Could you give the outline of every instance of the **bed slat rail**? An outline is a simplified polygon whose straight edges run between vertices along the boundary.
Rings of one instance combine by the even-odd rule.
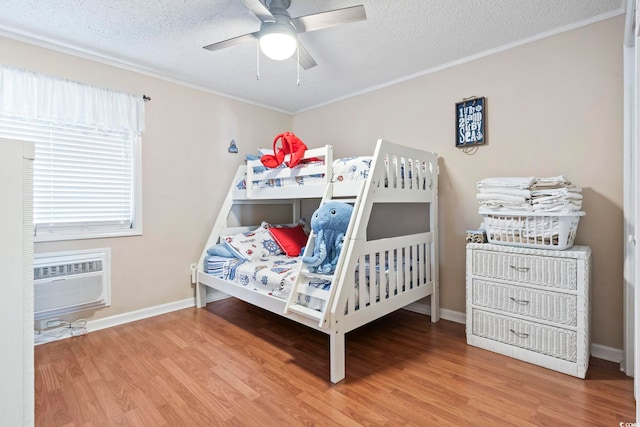
[[[437,185],[433,175],[437,173],[437,158],[435,154],[391,143],[381,139],[377,145],[371,172],[371,184],[375,191],[370,192],[372,203],[405,203],[409,202],[428,203],[433,201]]]
[[[343,288],[338,290],[340,296],[335,298],[332,308],[332,313],[338,313],[346,307],[347,314],[372,306],[384,300],[390,299],[416,288],[432,282],[431,261],[431,255],[433,240],[433,232],[427,232],[412,235],[380,239],[361,242],[353,246],[352,253],[347,255],[349,262],[342,271],[341,279],[337,284]],[[369,286],[362,287],[358,284],[368,284]]]
[[[346,300],[342,305],[343,299],[336,298],[332,307],[336,311],[331,313],[331,322],[340,325],[338,333],[345,333],[368,323],[384,315],[427,296],[433,296],[436,285],[437,272],[433,271],[430,261],[433,242],[429,241],[432,236],[425,236],[426,240],[414,244],[402,245],[392,249],[388,248],[380,251],[362,248],[356,257],[358,268],[347,268],[344,274],[350,277],[357,277],[358,286],[356,280],[344,281]],[[390,267],[382,271],[370,271],[368,275],[359,266],[376,259],[380,260]],[[338,380],[342,374],[339,374],[340,366],[335,365],[335,375],[332,369],[332,381]],[[403,260],[410,259],[404,262],[400,261],[395,263],[389,260]],[[360,287],[359,283],[365,283],[364,287]],[[367,287],[367,275],[369,283]]]
[[[236,192],[236,198],[259,199],[266,199],[280,197],[284,193],[293,198],[302,198],[311,193],[321,194],[330,182],[333,159],[333,148],[330,144],[323,147],[306,150],[303,160],[321,159],[322,163],[313,162],[303,167],[290,168],[284,167],[259,171],[264,168],[260,160],[248,160],[245,180],[246,190]],[[289,179],[295,179],[303,182],[307,177],[322,176],[323,180],[313,184],[289,187],[285,190],[277,186],[270,188],[253,188],[252,183],[258,181],[274,181]],[[285,161],[289,160],[290,156],[285,154]]]

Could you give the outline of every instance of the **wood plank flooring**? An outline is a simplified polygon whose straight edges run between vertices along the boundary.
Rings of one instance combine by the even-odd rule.
[[[187,309],[35,347],[36,426],[296,426],[300,425],[355,426],[614,426],[635,420],[633,381],[620,372],[617,364],[592,358],[585,381],[467,345],[463,325],[442,320],[433,325],[427,316],[400,310],[347,335],[347,379],[333,386],[329,380],[328,335],[231,298],[209,304],[206,309]]]

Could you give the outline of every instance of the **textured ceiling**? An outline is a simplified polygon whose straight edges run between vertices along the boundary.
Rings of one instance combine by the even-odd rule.
[[[298,37],[319,65],[308,70],[300,70],[300,87],[296,83],[298,70],[294,59],[276,61],[260,56],[260,80],[256,79],[257,59],[255,43],[244,44],[213,52],[202,49],[205,45],[258,30],[261,22],[238,0],[46,0],[3,0],[0,15],[0,35],[63,49],[141,69],[147,72],[284,112],[295,113],[418,75],[459,61],[624,13],[624,0],[293,0],[289,11],[292,17],[360,4],[365,6],[368,20],[302,34]]]

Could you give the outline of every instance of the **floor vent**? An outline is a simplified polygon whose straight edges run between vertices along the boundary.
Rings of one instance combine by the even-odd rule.
[[[34,316],[36,320],[49,317],[110,305],[110,248],[102,248],[83,251],[77,251],[50,253],[34,254]]]

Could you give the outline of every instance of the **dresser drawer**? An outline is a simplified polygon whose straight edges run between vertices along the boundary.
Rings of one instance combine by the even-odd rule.
[[[577,325],[577,296],[554,292],[492,282],[474,278],[472,285],[472,301],[473,305],[535,318],[555,323],[573,326]]]
[[[560,359],[576,363],[577,357],[577,332],[513,318],[483,311],[473,308],[472,313],[472,334],[478,336]]]
[[[472,255],[472,275],[541,286],[546,286],[560,289],[573,290],[577,289],[577,260],[573,258],[568,258],[526,255],[513,253],[479,250],[473,250]]]

